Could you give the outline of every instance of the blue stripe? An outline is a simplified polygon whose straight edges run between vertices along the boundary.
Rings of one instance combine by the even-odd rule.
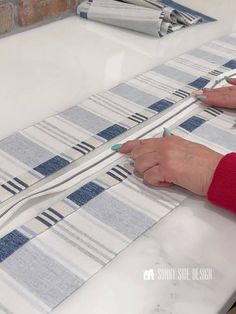
[[[201,118],[196,116],[193,116],[187,120],[180,125],[180,127],[190,132],[191,132],[200,126],[207,121]]]
[[[80,206],[84,205],[85,204],[92,199],[103,192],[105,189],[99,185],[93,182],[89,182],[89,183],[85,185],[79,189],[68,196],[67,199],[71,200],[71,201]]]
[[[63,168],[69,164],[69,161],[68,161],[64,159],[59,156],[56,156],[51,159],[45,162],[34,168],[34,170],[35,170],[45,176],[48,176]]]
[[[117,124],[115,124],[102,131],[97,134],[99,136],[107,140],[110,140],[123,133],[126,131],[127,131],[127,129]]]
[[[87,12],[85,12],[81,11],[80,13],[80,17],[87,19]]]
[[[200,89],[206,86],[210,81],[207,79],[200,77],[199,78],[192,82],[187,85],[189,85],[198,89]]]
[[[176,1],[170,0],[162,0],[161,2],[177,10],[178,10],[189,13],[193,15],[196,15],[202,18],[204,22],[217,21],[217,19],[210,17],[199,12],[191,9],[180,4],[175,2]]]
[[[149,107],[149,108],[158,112],[161,112],[172,106],[174,103],[164,99],[161,100],[155,103],[150,106]]]
[[[0,240],[0,262],[2,262],[17,250],[27,242],[30,240],[18,231],[16,230],[15,230],[13,231],[2,238]]]
[[[225,64],[222,66],[232,69],[236,69],[236,59],[233,59],[229,61]]]
[[[26,188],[30,186],[18,178],[16,177],[15,176],[14,180]]]

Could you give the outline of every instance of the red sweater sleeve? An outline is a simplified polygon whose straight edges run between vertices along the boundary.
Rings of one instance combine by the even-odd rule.
[[[231,153],[224,156],[220,161],[218,165],[214,174],[213,179],[209,188],[208,193],[208,199],[214,204],[228,209],[236,213],[236,153]]]

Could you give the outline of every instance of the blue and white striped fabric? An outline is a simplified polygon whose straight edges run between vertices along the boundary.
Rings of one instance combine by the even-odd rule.
[[[119,164],[94,180],[81,187],[59,203],[55,204],[33,219],[0,239],[0,310],[4,308],[6,313],[48,313],[70,295],[91,277],[115,257],[133,241],[178,205],[187,196],[177,189],[168,190],[164,189],[157,191],[143,185],[142,180],[132,176],[132,167],[128,164]]]
[[[48,313],[69,296],[145,231],[155,224],[177,206],[188,196],[187,192],[177,188],[165,189],[153,189],[144,185],[141,179],[132,174],[132,166],[128,163],[120,163],[81,187],[31,220],[0,239],[0,313]],[[174,59],[108,91],[94,95],[77,106],[11,136],[0,143],[0,155],[3,160],[0,170],[2,174],[12,174],[11,180],[25,187],[33,183],[25,180],[32,176],[36,181],[51,174],[118,135],[152,117],[178,106],[179,101],[184,99],[193,91],[204,86],[212,79],[228,71],[236,68],[236,34],[231,34]],[[203,108],[199,103],[199,107],[173,125],[171,131],[176,134],[198,141],[225,153],[235,149],[234,115],[226,110],[211,108]],[[9,182],[5,182],[2,187],[1,196],[8,192]],[[10,166],[11,161],[14,172]]]
[[[0,202],[3,202],[23,190],[44,178],[69,165],[72,161],[77,160],[112,139],[154,116],[163,115],[177,106],[179,102],[187,97],[194,91],[207,85],[210,80],[236,67],[236,33],[225,37],[202,46],[138,76],[107,91],[93,95],[81,103],[61,113],[51,117],[37,124],[16,133],[0,141]]]
[[[180,5],[174,1],[166,0],[162,1],[132,0],[119,1],[115,0],[87,0],[78,6],[77,12],[80,17],[124,28],[133,30],[151,35],[157,37],[161,37],[178,30],[184,27],[204,22],[214,21],[214,19],[192,10],[191,9]]]
[[[116,165],[108,171],[80,188],[46,210],[36,217],[0,239],[0,287],[1,291],[0,308],[5,313],[20,313],[27,310],[31,313],[48,313],[80,287],[93,275],[113,259],[134,240],[155,224],[183,201],[189,195],[186,191],[174,188],[170,189],[153,189],[144,185],[141,179],[132,175],[133,169],[129,163]],[[198,137],[199,142],[206,144],[214,138],[214,148],[221,152],[227,152],[235,148],[236,133],[231,130],[235,117],[229,112],[211,108],[197,108],[195,113],[188,116],[174,126],[172,132],[194,140]]]

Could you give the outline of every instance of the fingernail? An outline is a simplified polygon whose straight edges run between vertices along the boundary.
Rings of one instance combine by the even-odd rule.
[[[199,90],[194,92],[193,91],[192,96],[197,97],[195,96],[202,95],[203,94],[203,90]]]
[[[196,99],[201,101],[207,99],[207,96],[203,95],[199,95],[195,97],[197,98]]]
[[[116,144],[114,145],[110,148],[114,151],[116,151],[120,149],[123,145],[124,144]]]
[[[164,133],[168,136],[172,136],[173,135],[170,131],[170,130],[164,127]]]

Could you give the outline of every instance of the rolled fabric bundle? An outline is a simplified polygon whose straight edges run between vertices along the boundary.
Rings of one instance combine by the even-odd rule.
[[[202,17],[192,13],[193,11],[189,10],[189,12],[178,10],[174,7],[167,6],[163,1],[153,0],[125,0],[121,1],[113,0],[87,0],[80,4],[77,9],[77,14],[81,17],[99,22],[148,34],[157,37],[161,37],[167,34],[178,30],[186,26],[189,26],[203,21]]]
[[[161,9],[164,13],[164,20],[168,21],[172,23],[180,23],[188,26],[196,24],[200,22],[201,22],[202,18],[196,14],[191,14],[190,12],[178,10],[173,7],[170,6],[165,4],[164,3],[163,1],[155,0],[123,0],[124,2],[140,6],[147,7],[152,9],[156,9],[160,10]]]
[[[85,18],[95,21],[120,27],[148,34],[154,36],[159,37],[161,36],[160,32],[162,23],[164,18],[163,10],[159,9],[151,9],[144,7],[130,4],[113,0],[94,0],[92,1],[86,1],[79,5],[77,11],[78,15]]]

